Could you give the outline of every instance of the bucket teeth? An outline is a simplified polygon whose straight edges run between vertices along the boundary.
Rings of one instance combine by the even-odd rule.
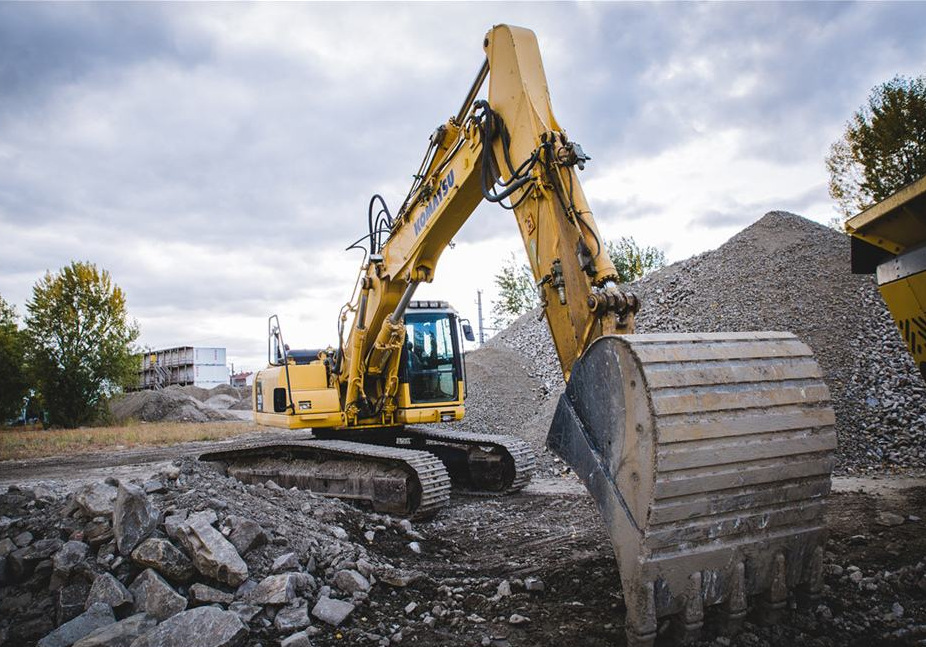
[[[573,468],[596,501],[617,558],[627,609],[627,634],[629,645],[650,645],[667,619],[677,642],[692,641],[700,632],[711,607],[716,608],[725,632],[736,633],[747,613],[747,600],[755,599],[759,618],[773,621],[787,609],[789,586],[809,600],[822,589],[823,549],[826,539],[822,502],[829,491],[835,444],[834,418],[827,389],[809,348],[789,333],[762,333],[604,336],[595,341],[573,367],[568,386],[560,400],[546,444]]]

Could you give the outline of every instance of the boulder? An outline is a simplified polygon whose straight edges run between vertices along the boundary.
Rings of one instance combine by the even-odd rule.
[[[272,564],[271,569],[272,572],[277,573],[285,571],[296,571],[300,570],[301,566],[295,553],[291,552],[277,557]]]
[[[30,545],[11,552],[7,557],[7,567],[13,580],[21,580],[27,578],[41,561],[47,560],[64,546],[60,539],[41,539]]]
[[[340,600],[324,597],[320,597],[312,610],[312,615],[327,624],[334,626],[338,626],[354,611],[355,607],[353,604]]]
[[[190,601],[193,606],[199,606],[211,604],[220,604],[226,607],[234,601],[234,595],[214,588],[201,583],[196,583],[191,586],[189,590],[189,597]]]
[[[160,621],[164,620],[186,609],[188,600],[179,594],[162,578],[154,570],[149,568],[140,574],[129,588],[134,597],[133,612],[138,613],[144,612]]]
[[[112,624],[107,625],[96,630],[74,643],[73,647],[129,647],[135,639],[155,626],[157,622],[155,618],[143,613],[139,613]]]
[[[153,568],[165,577],[173,581],[183,583],[189,582],[193,578],[195,571],[193,564],[188,556],[166,539],[154,538],[147,538],[131,552],[132,559],[137,563],[146,567]]]
[[[306,631],[301,631],[291,635],[281,641],[280,647],[313,647],[311,640]]]
[[[113,513],[117,492],[116,488],[105,483],[100,482],[84,486],[77,490],[74,495],[74,499],[81,511],[88,517],[96,517],[100,516],[111,517]]]
[[[300,602],[297,606],[280,609],[274,618],[274,627],[282,634],[288,634],[295,631],[303,629],[309,626],[310,622],[307,605],[305,601],[300,600]]]
[[[159,512],[150,501],[142,488],[120,481],[113,510],[113,530],[118,550],[122,555],[127,556],[146,538],[156,529],[159,518]]]
[[[63,624],[36,643],[41,647],[69,647],[82,638],[100,628],[114,623],[115,619],[112,609],[107,605],[98,603],[91,606],[86,612]]]
[[[188,610],[173,616],[141,636],[132,643],[130,647],[237,647],[245,643],[248,633],[247,628],[236,613],[206,606]]]
[[[194,566],[200,573],[217,581],[233,586],[237,586],[246,580],[248,575],[248,568],[232,544],[207,522],[210,517],[193,514],[177,528],[177,537],[192,559]]]
[[[57,591],[56,610],[56,625],[60,625],[78,616],[90,607],[86,602],[91,586],[89,581],[83,577],[74,577],[67,585],[63,586]]]
[[[267,541],[267,536],[261,526],[251,519],[231,515],[225,520],[230,530],[228,538],[240,555],[246,555],[249,551],[266,543]]]
[[[358,591],[365,592],[371,588],[370,582],[365,577],[355,570],[346,569],[337,572],[333,579],[335,586],[344,592],[352,594]]]
[[[55,574],[65,578],[70,575],[73,569],[86,558],[89,550],[89,546],[83,542],[75,541],[68,541],[55,553],[52,559]]]
[[[296,582],[292,574],[286,573],[284,574],[272,575],[265,578],[249,593],[247,597],[248,601],[255,604],[268,605],[282,605],[287,604],[295,598]]]
[[[109,573],[105,573],[95,577],[84,606],[88,609],[95,603],[104,603],[114,609],[117,609],[125,605],[134,603],[134,596],[122,583]]]

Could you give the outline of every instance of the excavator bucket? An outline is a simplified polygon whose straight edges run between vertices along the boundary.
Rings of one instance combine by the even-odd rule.
[[[610,335],[596,340],[575,364],[547,438],[547,445],[572,467],[593,497],[609,533],[618,564],[625,605],[628,645],[652,645],[658,635],[671,631],[679,643],[697,638],[707,615],[722,623],[721,631],[734,631],[751,606],[760,620],[774,621],[785,607],[791,591],[811,600],[821,591],[825,536],[823,504],[830,487],[836,441],[828,390],[809,348],[788,332]]]

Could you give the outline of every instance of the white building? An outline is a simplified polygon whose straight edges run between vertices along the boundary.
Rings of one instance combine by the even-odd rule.
[[[171,385],[192,385],[207,388],[229,383],[229,372],[226,362],[226,349],[217,347],[185,347],[148,351],[142,355],[142,367],[139,376],[139,386],[144,389],[161,388]]]

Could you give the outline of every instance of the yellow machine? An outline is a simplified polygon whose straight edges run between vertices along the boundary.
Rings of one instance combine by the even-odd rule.
[[[263,424],[312,430],[312,437],[213,453],[205,458],[229,462],[229,472],[249,481],[266,479],[369,502],[376,509],[417,516],[435,513],[447,498],[450,480],[470,490],[509,492],[526,484],[535,461],[525,443],[511,437],[443,431],[441,424],[463,416],[464,373],[458,317],[445,303],[412,301],[417,285],[435,280],[439,256],[479,203],[486,199],[514,212],[567,385],[549,433],[548,445],[573,467],[594,498],[609,533],[620,568],[630,645],[652,645],[664,619],[669,619],[681,641],[697,635],[711,606],[731,626],[743,618],[752,599],[766,619],[776,616],[794,588],[812,598],[822,587],[823,497],[829,492],[835,439],[829,393],[808,347],[786,332],[632,335],[639,300],[620,288],[577,175],[590,159],[554,118],[536,37],[528,30],[500,24],[489,31],[484,40],[486,58],[458,113],[437,129],[406,199],[393,217],[377,195],[370,203],[369,232],[361,241],[366,253],[353,297],[341,312],[341,335],[337,347],[298,352],[287,349],[274,317],[269,328],[271,366],[257,374],[254,387],[255,419]],[[488,80],[488,100],[476,99]]]
[[[884,200],[870,207],[847,221],[846,230],[852,237],[852,272],[862,274],[876,274],[879,289],[920,372],[926,380],[926,176],[908,185]]]

